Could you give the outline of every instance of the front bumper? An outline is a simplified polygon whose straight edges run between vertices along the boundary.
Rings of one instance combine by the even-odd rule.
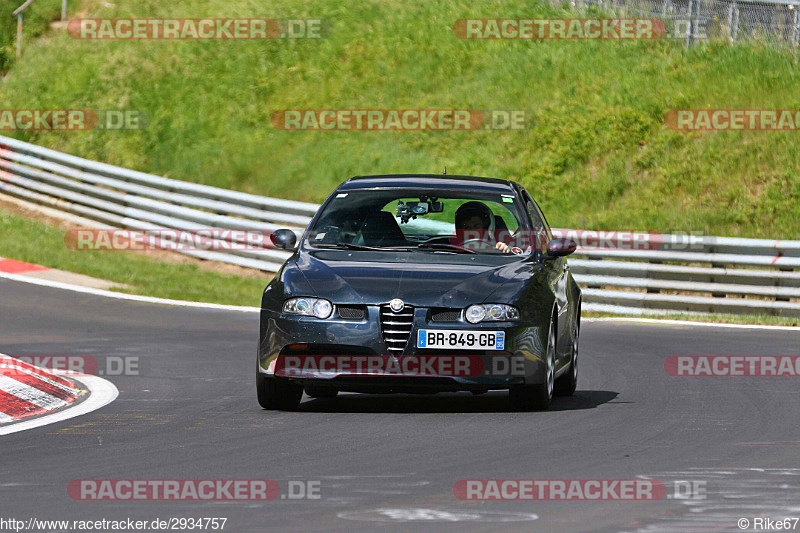
[[[367,306],[363,320],[338,319],[336,314],[328,319],[283,314],[266,308],[261,311],[261,333],[258,355],[258,372],[306,385],[323,385],[346,391],[379,393],[384,392],[427,392],[468,390],[507,389],[514,385],[543,383],[545,374],[544,361],[549,323],[543,325],[523,322],[491,322],[471,324],[461,319],[455,322],[432,322],[428,308],[415,308],[409,339],[401,353],[391,355],[381,327],[379,306]],[[466,332],[502,331],[506,334],[504,350],[434,350],[417,347],[417,332],[421,329],[462,330]],[[453,365],[429,365],[424,373],[418,372],[422,360],[430,362],[431,358],[441,361],[450,358],[468,362],[468,372],[452,372]],[[371,361],[379,357],[390,365],[378,368],[352,363],[360,357]],[[310,367],[297,366],[298,357],[316,360]],[[287,366],[295,365],[293,372],[285,373]]]

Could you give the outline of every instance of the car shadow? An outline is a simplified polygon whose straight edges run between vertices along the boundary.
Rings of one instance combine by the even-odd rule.
[[[433,395],[396,394],[378,395],[347,393],[341,394],[334,398],[316,399],[305,396],[298,409],[299,412],[340,413],[485,413],[512,412],[507,391],[492,391],[487,394],[476,396],[466,393],[441,393]],[[572,397],[555,397],[547,412],[592,409],[613,400],[618,396],[618,392],[608,391],[578,390]]]

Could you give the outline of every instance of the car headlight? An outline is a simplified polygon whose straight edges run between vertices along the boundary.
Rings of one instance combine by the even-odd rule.
[[[330,301],[324,299],[314,298],[300,297],[286,300],[283,305],[283,312],[289,314],[312,316],[323,319],[330,317],[333,310],[333,306]]]
[[[469,306],[466,310],[465,317],[468,322],[473,323],[479,323],[483,321],[507,321],[518,320],[520,315],[518,309],[512,306],[503,304],[478,304]]]

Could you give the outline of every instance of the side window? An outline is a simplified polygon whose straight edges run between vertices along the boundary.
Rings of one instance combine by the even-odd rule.
[[[549,239],[553,238],[552,237],[551,229],[545,217],[538,204],[534,200],[533,204],[535,209],[543,223],[543,227]]]
[[[538,244],[537,249],[541,251],[546,250],[547,243],[552,237],[549,227],[543,215],[538,207],[527,192],[523,188],[523,197],[528,214],[531,222],[534,239]]]

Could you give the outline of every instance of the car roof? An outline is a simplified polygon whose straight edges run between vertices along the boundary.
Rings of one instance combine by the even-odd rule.
[[[512,181],[494,178],[458,175],[424,174],[393,174],[389,175],[380,175],[358,176],[352,178],[343,183],[337,190],[348,190],[382,188],[413,188],[434,186],[440,189],[459,189],[482,190],[487,192],[510,193],[515,193]]]

